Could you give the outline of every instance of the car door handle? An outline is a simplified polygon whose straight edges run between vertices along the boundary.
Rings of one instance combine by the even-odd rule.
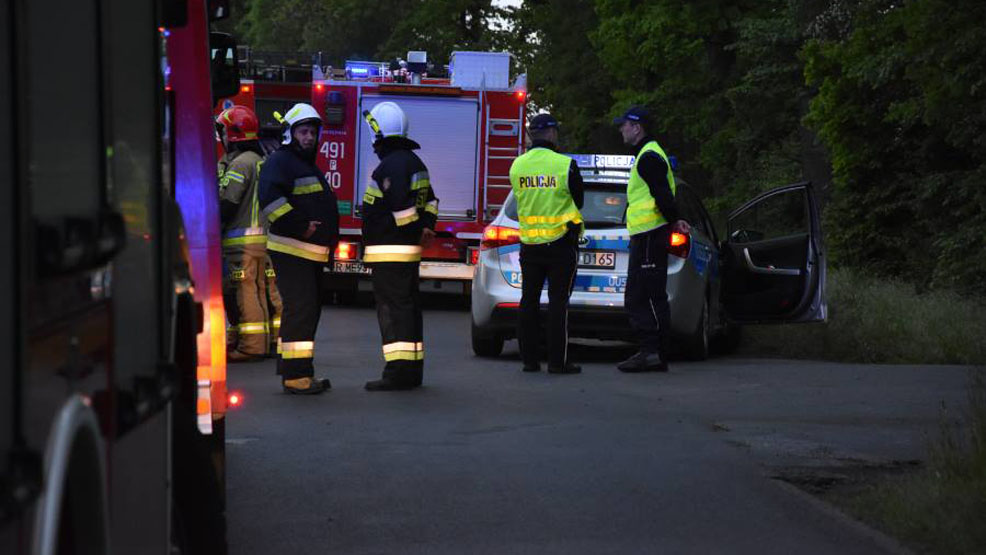
[[[797,276],[801,274],[801,270],[794,268],[776,268],[772,266],[762,267],[757,265],[753,262],[748,248],[744,248],[743,251],[746,263],[751,272],[762,274],[775,275]]]

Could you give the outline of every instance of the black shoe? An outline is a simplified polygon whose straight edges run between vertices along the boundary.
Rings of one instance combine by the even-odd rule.
[[[553,374],[576,374],[581,373],[581,366],[572,363],[568,363],[561,367],[555,367],[549,366],[547,372]]]
[[[296,379],[288,379],[282,380],[282,386],[285,393],[300,395],[308,395],[319,394],[327,390],[331,389],[331,384],[329,379],[325,378],[319,379],[307,377]]]
[[[659,353],[651,353],[639,352],[616,366],[620,371],[628,373],[653,372],[668,372],[668,366]]]
[[[522,370],[524,372],[529,372],[531,373],[536,372],[540,372],[541,368],[540,363],[536,363],[533,365],[524,364]]]
[[[365,389],[368,391],[395,391],[410,390],[416,388],[419,384],[405,382],[401,382],[387,378],[383,378],[378,380],[370,381],[365,384]]]

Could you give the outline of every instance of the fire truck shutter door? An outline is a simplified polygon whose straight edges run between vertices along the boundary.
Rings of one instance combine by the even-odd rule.
[[[479,118],[478,101],[474,98],[436,98],[388,96],[364,96],[359,112],[370,110],[380,102],[390,101],[395,102],[403,109],[409,120],[409,137],[421,145],[421,149],[416,152],[428,167],[431,184],[440,202],[440,219],[474,219],[476,215],[469,216],[469,212],[477,209]],[[360,128],[358,169],[356,198],[361,200],[378,160],[372,149],[373,135],[364,124]]]

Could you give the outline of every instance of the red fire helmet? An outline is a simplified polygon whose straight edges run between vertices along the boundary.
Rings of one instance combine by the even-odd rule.
[[[222,127],[226,135],[228,141],[233,142],[258,140],[259,125],[258,120],[254,112],[245,106],[235,105],[221,112],[217,117],[216,122],[217,128]]]

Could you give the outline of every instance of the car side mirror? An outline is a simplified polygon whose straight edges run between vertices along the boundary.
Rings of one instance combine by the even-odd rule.
[[[213,101],[214,106],[220,98],[233,96],[237,94],[240,86],[238,53],[234,36],[224,33],[212,32],[210,36],[211,59],[210,66]]]

